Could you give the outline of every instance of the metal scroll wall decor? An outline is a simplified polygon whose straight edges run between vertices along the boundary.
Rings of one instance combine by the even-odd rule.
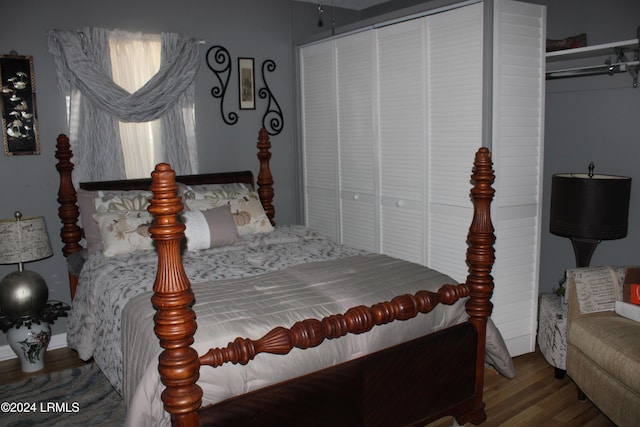
[[[283,125],[283,116],[282,111],[278,103],[268,85],[265,77],[266,71],[271,72],[275,71],[276,65],[273,60],[265,60],[262,65],[262,78],[264,87],[259,90],[259,97],[263,99],[267,99],[267,107],[263,116],[262,123],[263,127],[267,130],[270,135],[277,135],[282,131]]]
[[[227,49],[221,46],[216,45],[208,49],[206,56],[206,61],[208,66],[218,79],[219,85],[214,86],[211,90],[211,93],[213,97],[220,100],[220,109],[222,117],[225,123],[229,125],[233,125],[237,123],[238,119],[238,113],[232,112],[225,114],[224,107],[224,102],[225,96],[228,86],[232,65],[230,55]]]
[[[208,49],[206,56],[207,65],[217,78],[218,82],[211,90],[211,95],[215,98],[220,100],[220,111],[224,122],[228,125],[234,125],[238,122],[239,116],[235,111],[225,112],[225,98],[229,84],[230,77],[232,73],[232,64],[231,57],[227,49],[222,46],[216,45]],[[273,72],[276,68],[276,63],[272,60],[265,60],[262,65],[261,70],[264,87],[258,90],[259,98],[267,100],[267,105],[262,120],[262,125],[268,132],[272,136],[280,133],[283,128],[283,116],[282,111],[267,83],[266,76],[266,72]]]

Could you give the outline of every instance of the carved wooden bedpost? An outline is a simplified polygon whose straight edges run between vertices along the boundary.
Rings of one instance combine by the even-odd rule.
[[[197,326],[194,312],[191,307],[194,301],[194,294],[181,262],[180,244],[184,234],[185,226],[177,220],[177,215],[183,208],[180,197],[175,195],[178,187],[175,181],[175,173],[168,164],[158,164],[152,174],[151,190],[154,195],[148,209],[155,217],[154,225],[149,228],[158,252],[158,267],[152,300],[156,313],[154,317],[155,331],[164,350],[159,357],[159,372],[163,383],[166,387],[161,396],[165,410],[171,414],[172,424],[176,426],[198,426],[198,415],[196,411],[201,406],[202,390],[196,383],[199,376],[199,367],[198,354],[191,346]]]
[[[478,330],[479,341],[477,349],[476,366],[476,396],[473,411],[459,418],[457,423],[464,424],[470,421],[477,425],[486,419],[483,400],[484,365],[486,345],[486,328],[488,319],[491,314],[493,305],[490,300],[493,292],[494,284],[491,272],[495,260],[494,247],[495,240],[494,229],[490,215],[490,206],[495,191],[491,186],[495,178],[492,166],[491,154],[487,148],[483,147],[476,154],[473,173],[471,177],[475,184],[471,191],[474,207],[474,215],[468,236],[469,246],[467,252],[467,262],[470,268],[470,273],[467,278],[467,283],[472,286],[470,297],[466,304],[466,310],[470,317],[470,321]]]
[[[258,189],[258,194],[266,214],[272,225],[275,225],[274,217],[275,213],[275,209],[272,203],[274,195],[273,185],[274,183],[269,164],[272,155],[270,151],[271,145],[268,132],[264,127],[259,132],[257,147],[259,151],[257,155],[260,163],[260,167],[257,181]]]
[[[83,249],[79,243],[82,237],[82,233],[80,228],[77,224],[79,214],[79,210],[77,204],[77,195],[73,184],[72,175],[74,165],[71,161],[73,154],[70,148],[69,138],[65,134],[60,134],[57,139],[55,156],[58,160],[56,167],[60,176],[60,181],[58,195],[58,199],[59,204],[58,213],[63,225],[61,229],[60,235],[64,245],[62,250],[65,257],[72,253],[77,252]],[[77,277],[69,273],[71,299],[73,300],[77,284]]]

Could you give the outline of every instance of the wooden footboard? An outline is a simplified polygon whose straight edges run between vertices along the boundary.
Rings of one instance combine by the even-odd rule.
[[[490,152],[482,147],[476,154],[472,178],[475,184],[471,191],[474,207],[474,214],[468,237],[467,261],[470,271],[465,284],[445,285],[438,293],[420,292],[414,295],[405,295],[371,307],[354,307],[342,315],[330,316],[322,320],[309,319],[301,321],[290,328],[276,328],[259,340],[240,338],[224,349],[215,349],[200,358],[191,346],[196,328],[195,314],[192,308],[194,297],[181,261],[180,245],[185,227],[175,217],[182,209],[181,199],[176,194],[175,174],[167,164],[158,165],[152,175],[151,189],[154,194],[149,211],[157,218],[150,230],[158,251],[159,261],[152,302],[157,311],[154,319],[156,333],[164,350],[159,359],[159,370],[165,389],[161,396],[166,410],[171,414],[173,426],[194,426],[198,424],[197,409],[201,406],[202,391],[196,383],[200,366],[205,363],[217,366],[225,362],[246,363],[260,352],[287,353],[294,347],[305,348],[317,345],[325,339],[367,331],[377,324],[410,318],[421,312],[428,312],[438,303],[450,304],[465,296],[469,296],[466,309],[470,317],[467,330],[473,331],[467,340],[447,338],[448,334],[461,334],[457,326],[438,334],[454,343],[425,348],[424,341],[408,350],[402,345],[380,353],[383,361],[370,364],[359,359],[336,367],[336,378],[353,375],[361,379],[373,375],[369,382],[379,389],[381,384],[401,384],[389,390],[417,390],[413,400],[403,398],[386,410],[407,412],[416,408],[406,406],[408,400],[420,407],[409,417],[398,416],[396,425],[418,425],[448,414],[456,416],[460,423],[481,423],[486,417],[482,398],[487,320],[493,310],[490,300],[493,290],[493,280],[490,274],[494,260],[494,231],[490,216],[490,205],[494,192],[491,185],[494,180]],[[403,380],[412,381],[413,373],[388,367],[408,365],[398,355],[416,354],[416,349],[433,354],[440,365],[428,366],[419,363],[414,366],[420,369],[411,387],[396,378],[404,372]],[[354,403],[351,408],[359,422],[351,425],[370,425],[371,415],[361,413],[358,405]],[[243,426],[242,419],[253,425],[267,423],[266,419],[253,419],[244,412],[231,424]],[[463,366],[452,363],[454,354],[469,354],[472,360],[463,361]],[[370,393],[355,387],[353,401],[362,402]],[[429,376],[440,378],[435,383],[446,389],[434,393],[427,381]],[[321,425],[311,412],[307,416],[305,425]],[[275,395],[283,393],[290,399],[295,387],[289,391],[276,391]],[[428,404],[435,394],[441,398],[436,404]],[[461,394],[455,387],[466,387],[470,392]],[[272,425],[292,425],[279,419]],[[452,344],[458,342],[465,342],[462,349]],[[428,341],[436,338],[429,336],[424,339]],[[338,386],[343,391],[350,387]],[[245,402],[238,407],[248,407]]]

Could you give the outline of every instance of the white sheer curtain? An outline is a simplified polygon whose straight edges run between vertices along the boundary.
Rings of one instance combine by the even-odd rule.
[[[130,93],[134,93],[146,83],[159,71],[161,60],[161,35],[134,33],[116,30],[109,33],[109,48],[113,81]],[[135,178],[146,177],[163,156],[161,133],[161,123],[159,119],[141,123],[118,122],[124,161],[124,165],[127,178]]]
[[[156,74],[133,93],[113,81],[109,43],[112,34],[118,33],[99,28],[87,29],[81,31],[49,30],[49,50],[54,56],[57,69],[59,87],[65,95],[71,96],[70,117],[70,138],[74,155],[74,182],[127,178],[125,157],[137,158],[138,154],[123,153],[118,122],[146,122],[161,119],[160,128],[161,149],[155,161],[168,161],[179,174],[197,173],[197,164],[193,107],[194,103],[194,82],[199,63],[198,40],[164,32],[161,36],[161,62]],[[147,177],[152,169],[148,169],[143,175]]]

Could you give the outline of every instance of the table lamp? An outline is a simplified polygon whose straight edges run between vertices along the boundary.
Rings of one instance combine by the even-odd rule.
[[[591,161],[587,174],[581,173],[564,173],[552,175],[550,226],[551,233],[571,239],[575,254],[577,267],[588,267],[591,259],[597,245],[603,240],[611,240],[624,238],[627,234],[631,181],[630,177],[594,174],[594,165]]]
[[[0,283],[0,312],[8,316],[16,318],[35,315],[46,305],[48,298],[48,288],[43,278],[38,274],[32,271],[24,270],[23,263],[42,259],[52,256],[52,251],[46,227],[44,217],[23,217],[20,212],[16,212],[13,218],[0,220],[0,264],[18,264],[18,270],[8,274]]]

